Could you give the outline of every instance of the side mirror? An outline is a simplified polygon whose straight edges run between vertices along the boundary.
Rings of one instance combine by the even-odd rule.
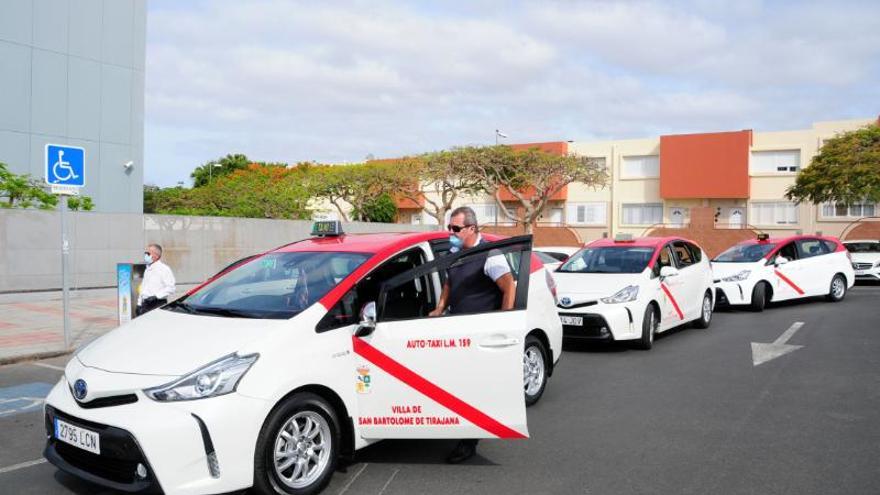
[[[660,276],[661,278],[665,278],[669,277],[676,276],[680,273],[678,271],[675,267],[669,266],[665,266],[661,268],[660,272]]]
[[[783,256],[777,256],[774,262],[774,264],[778,266],[781,265],[788,263],[790,260]]]
[[[363,305],[360,314],[361,320],[355,332],[355,336],[359,337],[368,336],[375,330],[376,324],[376,303],[371,301]]]

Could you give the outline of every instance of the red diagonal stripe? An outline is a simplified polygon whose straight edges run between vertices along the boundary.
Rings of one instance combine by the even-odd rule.
[[[774,273],[781,279],[794,289],[799,295],[803,295],[804,291],[796,285],[793,281],[788,278],[778,270],[774,270]]]
[[[671,292],[665,284],[661,283],[661,287],[670,300],[680,319],[683,320],[684,316],[676,300],[673,296]]]
[[[526,437],[522,434],[506,426],[434,384],[358,337],[353,336],[353,350],[357,354],[378,366],[386,372],[431,399],[479,427],[500,438],[507,439],[521,439]]]

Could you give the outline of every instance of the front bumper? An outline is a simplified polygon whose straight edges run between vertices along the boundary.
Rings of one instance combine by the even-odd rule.
[[[731,305],[747,305],[751,303],[751,292],[752,294],[751,284],[747,285],[745,281],[741,282],[725,282],[716,280],[714,284],[715,286],[715,299],[716,305],[724,306]]]
[[[62,378],[46,399],[45,415],[47,442],[44,454],[47,460],[62,470],[97,484],[123,492],[185,494],[222,493],[247,488],[253,484],[253,459],[256,440],[269,408],[268,402],[234,393],[209,399],[164,403],[153,401],[138,391],[138,402],[128,404],[87,409],[80,406],[71,395],[66,379]],[[54,439],[54,417],[96,432],[100,435],[101,455],[96,455]],[[209,463],[209,447],[213,450],[218,470],[212,473]],[[146,469],[147,476],[141,478],[135,473],[140,462]]]
[[[854,272],[856,280],[863,280],[880,281],[880,267],[874,267],[876,268],[864,269],[855,269]]]
[[[574,316],[583,318],[583,324],[579,326],[563,324],[563,337],[568,340],[597,341],[608,341],[627,340],[639,338],[641,325],[641,314],[635,311],[630,303],[612,305],[599,303],[583,309],[578,308],[572,309],[559,308],[559,316]]]

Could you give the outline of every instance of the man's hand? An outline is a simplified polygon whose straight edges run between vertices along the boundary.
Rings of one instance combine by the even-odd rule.
[[[441,316],[443,312],[443,308],[438,308],[440,307],[436,308],[430,312],[429,312],[428,316],[431,317]]]

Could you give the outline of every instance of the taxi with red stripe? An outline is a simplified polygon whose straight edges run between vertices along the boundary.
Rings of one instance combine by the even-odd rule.
[[[613,239],[595,240],[573,255],[553,273],[557,286],[558,308],[565,338],[575,340],[632,341],[638,348],[651,349],[656,334],[690,322],[701,328],[707,328],[711,323],[714,299],[711,269],[708,258],[702,248],[693,241],[677,237],[648,237],[634,238],[623,235]]]
[[[723,305],[746,306],[755,311],[763,311],[767,304],[773,302],[825,295],[828,300],[835,302],[843,300],[848,289],[854,285],[855,276],[849,252],[837,238],[817,235],[801,235],[773,238],[766,234],[759,234],[756,238],[741,242],[727,249],[712,260],[712,264],[718,302]]]
[[[316,223],[314,237],[239,261],[176,301],[113,330],[77,352],[45,401],[46,459],[64,471],[118,491],[176,494],[225,493],[253,487],[257,493],[315,494],[327,484],[340,457],[387,438],[492,438],[519,439],[528,437],[526,402],[537,402],[561,354],[562,331],[551,290],[552,279],[531,251],[531,236],[503,238],[486,234],[480,245],[454,253],[447,232],[344,235],[338,222]],[[508,263],[516,291],[512,309],[432,316],[448,272],[471,263],[486,264]]]

